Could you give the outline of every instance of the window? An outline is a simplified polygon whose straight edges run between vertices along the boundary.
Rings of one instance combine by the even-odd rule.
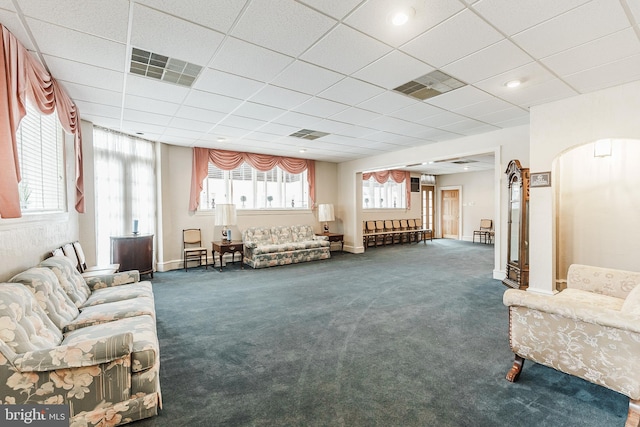
[[[386,208],[406,208],[406,182],[396,183],[391,177],[383,184],[378,183],[372,175],[368,180],[363,180],[363,208],[367,209]]]
[[[110,260],[110,237],[128,234],[133,231],[133,221],[138,220],[140,234],[154,234],[156,226],[156,187],[155,164],[155,144],[156,143],[94,126],[94,159],[95,181],[97,258],[98,264],[108,264]]]
[[[58,212],[66,210],[66,204],[64,166],[64,134],[56,113],[45,115],[27,102],[27,113],[21,121],[16,133],[21,179],[19,186],[21,210],[26,213],[49,212]]]
[[[235,169],[229,171],[221,170],[211,163],[208,164],[208,174],[203,183],[203,188],[200,198],[200,210],[215,209],[215,203],[234,203],[238,209],[260,209],[273,208],[304,209],[308,208],[308,194],[307,171],[297,174],[291,174],[278,167],[265,172],[258,171],[246,163]]]

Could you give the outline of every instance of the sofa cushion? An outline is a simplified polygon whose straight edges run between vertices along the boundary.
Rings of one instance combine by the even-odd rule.
[[[270,228],[264,227],[250,227],[243,232],[243,242],[257,245],[269,244],[273,244],[274,242],[272,237]]]
[[[50,268],[57,277],[60,284],[69,297],[77,307],[81,307],[85,302],[91,293],[91,291],[83,277],[66,257],[51,257],[41,262],[38,266]]]
[[[49,269],[44,267],[33,267],[17,275],[9,280],[13,283],[20,283],[26,286],[34,295],[40,306],[58,328],[62,331],[66,325],[75,319],[79,314],[79,310],[71,300],[59,284],[57,276]]]
[[[311,241],[315,240],[315,233],[312,226],[307,225],[295,225],[291,227],[291,232],[292,238],[294,242],[300,242]]]
[[[567,288],[553,297],[558,301],[567,300],[567,306],[571,305],[584,306],[595,308],[609,309],[619,311],[621,310],[624,302],[622,299],[606,295],[596,293],[579,289]]]
[[[144,281],[131,284],[120,285],[107,288],[95,289],[82,306],[81,309],[88,306],[113,302],[143,297],[153,299],[152,283],[148,281]]]
[[[55,347],[62,342],[62,334],[40,306],[31,291],[21,284],[15,283],[1,283],[0,288],[0,339],[14,351],[18,354]]]
[[[138,372],[148,369],[155,365],[159,352],[159,345],[156,333],[155,320],[149,316],[137,316],[97,325],[89,326],[67,333],[62,344],[75,344],[83,341],[101,339],[117,334],[129,332],[133,333],[132,364],[132,372]]]
[[[69,323],[65,325],[65,331],[70,331],[92,325],[110,322],[121,319],[145,315],[155,318],[154,300],[150,298],[137,298],[89,306],[82,309],[78,317]]]
[[[291,228],[287,226],[275,226],[271,228],[271,233],[274,244],[284,244],[293,242],[293,236],[292,238]]]

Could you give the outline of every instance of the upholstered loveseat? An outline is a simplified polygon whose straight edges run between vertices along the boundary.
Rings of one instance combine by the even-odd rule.
[[[290,264],[307,261],[326,259],[330,258],[330,243],[326,236],[316,236],[312,227],[307,225],[296,225],[294,226],[251,227],[243,231],[244,262],[254,268],[259,268]]]
[[[567,288],[554,295],[543,295],[521,290],[510,289],[505,292],[502,302],[509,307],[509,342],[516,359],[507,376],[508,381],[516,381],[521,373],[525,358],[618,392],[630,398],[627,426],[639,426],[640,420],[640,311],[640,273],[574,264],[570,266],[567,278]]]
[[[0,404],[65,404],[70,406],[70,426],[118,425],[155,415],[161,403],[159,379],[159,346],[156,331],[153,295],[150,282],[139,282],[139,275],[137,271],[92,278],[89,285],[65,257],[54,257],[13,277],[8,283],[0,283]]]

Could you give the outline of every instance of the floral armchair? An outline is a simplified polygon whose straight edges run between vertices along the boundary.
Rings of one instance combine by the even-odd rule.
[[[159,349],[155,328],[155,320],[150,316],[144,315],[86,327],[63,334],[45,312],[32,292],[23,285],[16,283],[1,283],[0,288],[0,404],[68,404],[70,409],[70,426],[95,426],[118,425],[155,415],[161,402],[159,380]]]
[[[567,288],[554,295],[544,295],[522,290],[509,289],[504,293],[503,301],[509,308],[509,344],[515,355],[515,360],[506,380],[517,381],[522,371],[524,360],[528,359],[608,388],[629,397],[629,411],[626,426],[640,426],[640,420],[640,357],[640,273],[575,264],[570,266],[567,277]]]

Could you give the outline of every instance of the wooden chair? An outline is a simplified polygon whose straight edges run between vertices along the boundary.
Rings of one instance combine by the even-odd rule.
[[[376,238],[376,230],[375,221],[366,221],[366,241],[365,248],[371,245],[371,244],[372,239],[375,246]]]
[[[384,221],[382,220],[377,220],[375,221],[376,243],[376,247],[380,241],[383,246],[386,243],[385,238],[385,234]]]
[[[417,242],[418,240],[418,236],[419,232],[417,231],[416,226],[415,219],[407,219],[408,225],[409,234],[408,232],[409,241],[413,241]]]
[[[402,237],[403,231],[401,225],[400,220],[394,220],[392,221],[394,233],[394,243],[395,243],[397,239],[397,243],[402,243]]]
[[[480,226],[479,230],[474,230],[472,240],[473,244],[477,235],[481,244],[484,237],[484,243],[489,243],[492,241],[493,233],[493,225],[491,219],[481,219]]]
[[[385,228],[384,232],[386,233],[384,237],[386,245],[388,241],[390,244],[394,244],[394,240],[395,234],[393,226],[392,220],[385,220],[384,223],[384,228]]]
[[[202,246],[201,237],[201,229],[183,229],[183,262],[185,271],[188,271],[188,261],[198,261],[198,266],[201,266],[203,257],[204,257],[204,261],[205,269],[207,269],[207,249]]]
[[[410,242],[411,241],[410,236],[408,222],[405,218],[400,220],[401,229],[403,232],[401,236],[401,240],[404,241]]]

